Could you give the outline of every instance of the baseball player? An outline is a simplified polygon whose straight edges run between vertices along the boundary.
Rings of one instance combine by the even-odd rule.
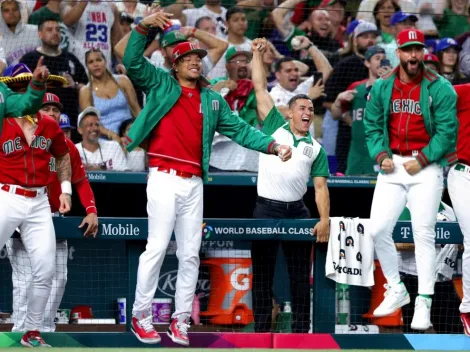
[[[379,77],[381,68],[381,60],[385,58],[385,50],[379,46],[370,46],[364,55],[364,64],[368,69],[370,78],[352,83],[346,90],[338,95],[335,101],[331,106],[331,112],[333,119],[338,119],[342,118],[347,124],[351,126],[351,143],[348,154],[348,158],[346,171],[346,175],[367,175],[376,173],[376,165],[375,160],[371,159],[369,155],[365,139],[363,119],[364,116],[368,93],[372,86]]]
[[[128,152],[133,150],[148,137],[149,175],[147,188],[149,228],[148,242],[145,251],[140,257],[131,329],[138,339],[145,343],[159,343],[161,339],[152,324],[151,303],[157,287],[160,270],[169,241],[174,230],[178,248],[177,255],[179,262],[175,299],[175,310],[167,334],[176,344],[189,345],[188,333],[189,322],[198,276],[203,210],[203,179],[207,180],[212,139],[216,131],[232,139],[244,147],[267,153],[280,155],[283,160],[288,160],[291,155],[290,147],[277,144],[273,139],[250,126],[231,111],[226,101],[217,93],[207,88],[207,81],[202,75],[202,59],[208,53],[191,42],[178,43],[173,50],[173,70],[169,72],[156,68],[143,57],[147,34],[150,27],[163,28],[169,21],[170,14],[158,11],[144,19],[132,32],[122,61],[130,78],[138,83],[147,97],[147,104],[132,126],[126,138]]]
[[[381,172],[378,177],[373,199],[370,218],[370,230],[374,240],[376,252],[388,284],[384,300],[373,313],[376,317],[386,316],[410,302],[409,294],[400,279],[397,260],[397,254],[392,235],[393,229],[406,204],[409,206],[414,237],[417,270],[419,286],[411,328],[417,330],[427,330],[431,324],[430,317],[432,298],[434,292],[436,255],[435,246],[435,224],[443,187],[443,167],[456,161],[455,146],[457,129],[456,110],[456,93],[449,82],[426,67],[423,62],[424,54],[424,35],[420,30],[409,29],[400,32],[397,38],[398,48],[396,52],[401,64],[390,73],[376,81],[368,97],[364,122],[367,144],[371,156],[380,166]]]
[[[450,169],[447,180],[449,193],[458,222],[463,235],[464,242],[464,250],[462,258],[462,266],[463,296],[461,304],[459,308],[464,329],[465,334],[470,337],[470,219],[468,211],[470,202],[470,140],[470,84],[465,84],[461,85],[455,85],[454,87],[458,96],[457,103],[457,114],[459,125],[457,144],[457,154],[458,162]]]
[[[2,133],[0,137],[0,215],[0,248],[4,246],[17,227],[31,264],[31,283],[28,287],[28,296],[24,329],[25,333],[20,341],[22,345],[28,347],[49,347],[41,337],[39,331],[43,321],[44,313],[52,287],[52,280],[55,273],[55,255],[56,243],[47,191],[47,187],[50,182],[50,174],[52,169],[51,156],[55,157],[55,165],[61,190],[59,198],[59,212],[65,213],[71,210],[71,169],[69,151],[64,135],[55,120],[41,112],[32,115],[28,115],[23,118],[12,118],[4,119]],[[24,64],[13,67],[13,77],[1,77],[3,82],[16,87],[26,79],[36,78]],[[40,80],[45,81],[48,76],[44,75]]]
[[[31,281],[31,263],[21,238],[11,238],[6,245],[9,259],[12,266],[13,298],[13,332],[19,332],[24,331],[28,294],[27,288]],[[88,226],[83,236],[96,235],[98,228],[98,221],[93,192],[89,183],[77,149],[72,141],[66,137],[66,142],[70,150],[69,154],[71,159],[72,173],[71,179],[76,188],[83,206],[86,210],[87,214],[79,227]],[[65,289],[67,278],[68,245],[66,240],[56,240],[56,268],[49,300],[44,313],[44,322],[39,331],[44,332],[54,332],[56,327],[55,322],[56,312],[60,305]],[[57,217],[60,204],[59,199],[61,191],[55,168],[55,160],[53,156],[50,161],[51,165],[51,177],[48,189],[49,202],[51,206],[52,215]],[[61,113],[63,106],[57,95],[46,92],[41,111],[55,119],[61,125],[63,117]],[[70,128],[70,124],[68,123],[65,128]]]

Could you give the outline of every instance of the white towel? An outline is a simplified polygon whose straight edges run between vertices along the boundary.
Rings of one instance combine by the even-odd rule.
[[[326,277],[339,283],[360,286],[370,287],[374,285],[373,269],[374,247],[372,238],[369,232],[369,219],[335,217],[330,219],[330,236],[325,267]]]

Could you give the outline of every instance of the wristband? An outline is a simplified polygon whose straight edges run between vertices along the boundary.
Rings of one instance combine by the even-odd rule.
[[[70,181],[64,181],[61,183],[61,187],[62,193],[66,193],[67,194],[72,195],[72,186]]]
[[[305,51],[306,49],[307,51],[311,48],[315,46],[313,45],[315,44],[311,43],[306,47]]]

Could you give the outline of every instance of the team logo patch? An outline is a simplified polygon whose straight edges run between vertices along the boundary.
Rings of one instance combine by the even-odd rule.
[[[180,56],[180,54],[179,50],[177,51],[173,54],[173,58],[176,59]]]
[[[303,150],[303,154],[310,158],[312,158],[313,154],[313,148],[309,146],[305,146]]]

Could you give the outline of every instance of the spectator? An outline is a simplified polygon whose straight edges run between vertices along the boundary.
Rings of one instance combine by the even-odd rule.
[[[129,18],[133,18],[133,22],[132,29],[145,17],[150,14],[150,10],[149,6],[142,3],[137,0],[123,0],[125,1],[120,0],[115,2],[117,9],[120,13],[125,13],[129,15]]]
[[[199,8],[190,8],[183,10],[180,19],[181,23],[186,26],[195,27],[196,22],[199,18],[207,16],[212,18],[216,22],[217,26],[217,37],[224,38],[227,33],[227,29],[225,23],[227,9],[221,6],[221,0],[206,0],[204,5]],[[177,12],[168,11],[175,14]]]
[[[434,21],[438,30],[440,38],[449,37],[454,38],[461,34],[469,31],[470,29],[468,19],[468,5],[467,0],[442,0],[436,2],[436,13],[434,17]]]
[[[195,28],[211,34],[215,36],[217,35],[217,27],[215,22],[211,17],[207,16],[203,16],[197,20],[195,24]],[[203,43],[199,43],[201,48],[205,49]]]
[[[147,159],[145,150],[139,147],[137,147],[130,152],[126,153],[127,163],[129,171],[136,172],[142,172],[146,170],[147,166]],[[119,129],[119,135],[121,138],[123,144],[134,121],[131,119],[128,120],[124,121],[121,125]]]
[[[295,6],[306,0],[287,0],[278,7],[272,12],[272,19],[277,29],[290,49],[291,47],[291,40],[296,36],[307,36],[327,58],[332,66],[334,66],[338,59],[338,51],[341,46],[339,42],[331,38],[332,27],[328,12],[324,10],[315,10],[309,15],[310,30],[304,31],[299,28],[294,26],[286,16]]]
[[[2,47],[0,47],[0,75],[2,75],[4,70],[5,69],[7,65],[4,51]]]
[[[66,25],[62,22],[61,13],[65,8],[65,2],[62,2],[62,0],[48,0],[46,5],[38,9],[31,13],[28,20],[28,24],[38,25],[46,20],[54,20],[59,23],[60,27],[61,37],[61,41],[59,47],[64,51],[68,51],[69,41],[69,31]]]
[[[333,119],[341,119],[349,126],[351,126],[351,144],[349,148],[347,162],[346,175],[370,175],[378,173],[378,167],[375,161],[370,157],[366,143],[363,121],[367,100],[367,96],[372,86],[379,77],[381,73],[385,72],[385,68],[381,68],[381,60],[386,58],[385,50],[379,46],[370,46],[364,57],[364,64],[368,70],[368,79],[363,80],[352,83],[346,90],[338,95],[335,101],[331,106],[331,112]]]
[[[71,124],[69,116],[65,114],[61,113],[59,117],[59,126],[62,130],[67,138],[70,139],[71,139],[72,129],[74,129],[74,128]]]
[[[376,13],[375,9],[377,4],[380,0],[362,0],[358,9],[356,18],[362,20],[373,23],[375,23],[376,19]],[[389,20],[392,14],[397,10],[401,10],[406,13],[416,13],[416,2],[421,0],[393,0],[394,4],[393,6],[394,8],[389,14],[383,13]],[[380,29],[379,23],[376,23],[379,29]],[[429,0],[434,1],[436,0]]]
[[[243,8],[247,18],[248,26],[247,30],[245,34],[249,39],[254,39],[260,36],[264,36],[268,37],[268,29],[266,25],[266,21],[269,17],[272,9],[275,5],[275,0],[242,0],[237,2],[236,6]]]
[[[440,65],[438,57],[436,55],[429,53],[424,55],[424,59],[423,61],[425,65],[433,70],[437,73],[439,72],[439,65]]]
[[[21,21],[21,8],[22,4],[16,0],[5,0],[0,4],[3,21],[0,21],[0,46],[4,49],[7,65],[14,65],[18,63],[20,58],[25,54],[36,49],[41,44],[37,35],[37,26],[26,24]]]
[[[378,43],[388,44],[394,41],[395,37],[394,28],[392,27],[391,20],[394,13],[401,10],[400,6],[396,2],[392,0],[379,0],[376,4],[373,9],[374,21],[373,21],[376,25],[380,32],[381,37]]]
[[[100,139],[100,111],[93,107],[86,107],[78,117],[78,131],[82,137],[82,142],[75,144],[79,151],[82,162],[87,171],[128,171],[127,164],[125,155],[119,144],[115,141],[106,141]]]
[[[393,40],[392,38],[388,43],[384,42],[379,42],[378,45],[384,48],[386,55],[387,59],[389,59],[391,63],[391,67],[394,68],[400,63],[396,54],[397,45],[396,38],[399,33],[403,30],[407,29],[416,28],[416,24],[418,21],[418,17],[412,14],[407,14],[401,11],[396,11],[392,16],[390,20],[390,26],[392,29]]]
[[[91,49],[85,55],[87,67],[90,75],[89,84],[81,88],[79,97],[80,109],[83,110],[90,106],[94,106],[100,113],[100,121],[102,125],[101,134],[120,143],[120,138],[118,135],[119,128],[123,121],[136,117],[140,114],[141,109],[137,102],[136,94],[133,86],[128,77],[124,75],[113,75],[106,66],[106,60],[104,55],[100,49]]]
[[[341,58],[348,56],[353,54],[355,49],[354,46],[354,31],[357,26],[361,23],[365,22],[366,21],[356,19],[356,20],[351,21],[346,30],[347,40],[342,49],[340,49],[339,54]]]
[[[132,16],[125,12],[121,12],[120,15],[120,25],[122,34],[125,35],[131,31],[132,29],[132,24],[134,23],[134,19]]]
[[[346,40],[345,36],[346,32],[346,28],[342,24],[344,20],[346,8],[347,0],[323,0],[318,8],[323,9],[327,11],[329,15],[331,23],[331,37],[337,41],[341,44]]]
[[[439,60],[439,73],[446,78],[453,84],[459,84],[466,83],[465,78],[460,72],[458,62],[459,64],[459,53],[461,48],[455,40],[451,38],[442,38],[439,42],[436,48],[436,53]]]
[[[67,5],[64,11],[63,17],[63,21],[68,27],[73,29],[70,33],[70,40],[69,51],[79,59],[82,65],[86,67],[85,53],[91,49],[100,49],[104,56],[109,69],[111,69],[112,63],[112,55],[113,49],[122,36],[119,22],[120,18],[119,12],[115,4],[110,2],[94,0],[88,1],[78,1],[72,5]]]
[[[462,49],[459,56],[459,66],[460,70],[465,76],[470,77],[470,32],[466,32],[456,38],[457,42],[458,42]],[[469,17],[468,17],[470,21],[470,6],[468,12]]]
[[[44,64],[48,67],[51,74],[62,76],[67,79],[67,86],[62,88],[53,89],[51,92],[57,95],[65,103],[63,112],[75,119],[78,114],[78,92],[81,87],[88,82],[85,70],[78,59],[72,54],[60,48],[60,44],[62,40],[61,35],[60,26],[56,19],[48,19],[46,18],[39,23],[37,34],[42,44],[34,50],[24,55],[19,61],[27,65],[31,69],[35,68],[40,57],[44,56]]]
[[[415,0],[417,9],[418,16],[419,20],[417,24],[419,30],[423,31],[427,39],[432,37],[437,38],[438,34],[437,28],[433,20],[433,17],[437,3],[446,1],[444,0],[437,1],[427,0]]]
[[[343,59],[335,66],[332,73],[325,86],[325,90],[326,96],[323,105],[326,109],[330,109],[331,105],[336,99],[338,94],[346,90],[348,86],[355,82],[368,78],[368,70],[363,61],[364,55],[370,46],[376,45],[377,37],[379,33],[375,25],[368,22],[364,22],[358,24],[354,31],[354,38],[353,42],[354,50],[354,54]],[[350,127],[341,120],[338,124],[338,130],[337,135],[334,135],[335,127],[331,120],[331,114],[328,110],[324,117],[323,126],[323,144],[329,155],[336,155],[338,166],[337,172],[344,174],[346,170],[350,139]]]
[[[238,7],[232,7],[227,11],[226,15],[227,31],[227,35],[226,39],[230,47],[234,46],[238,49],[246,51],[250,51],[251,45],[251,40],[245,36],[248,26],[246,16],[243,9]],[[214,78],[223,77],[227,75],[226,67],[225,66],[226,62],[223,56],[216,64],[214,68],[209,72],[209,77]]]

